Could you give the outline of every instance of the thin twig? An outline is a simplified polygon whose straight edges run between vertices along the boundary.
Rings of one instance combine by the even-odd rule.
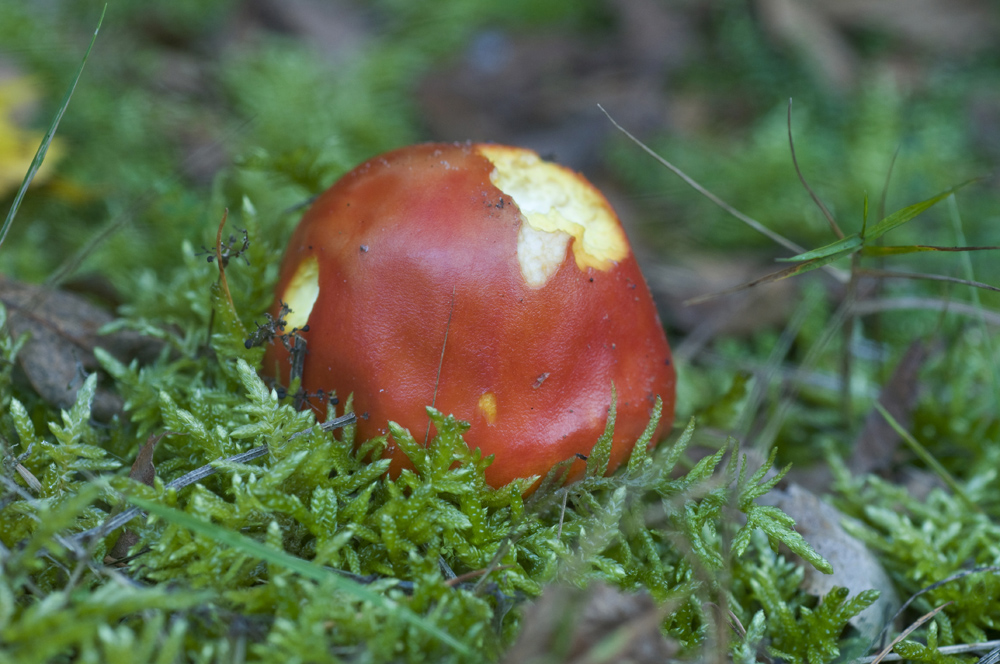
[[[484,577],[491,571],[483,568],[482,570],[475,570],[461,574],[445,581],[445,585],[453,587],[459,584],[475,578]],[[516,566],[513,565],[502,565],[492,569],[493,571],[512,569]]]
[[[895,310],[914,310],[945,311],[949,313],[972,317],[981,317],[985,323],[995,326],[1000,326],[1000,312],[978,308],[972,305],[962,302],[957,302],[944,299],[920,297],[900,297],[892,298],[869,299],[854,303],[853,312],[858,315],[866,315]]]
[[[265,455],[270,451],[267,445],[263,445],[224,459],[217,460],[196,469],[166,484],[165,488],[169,490],[179,490],[198,482],[218,472],[218,464],[225,463],[232,463],[241,464],[249,462]],[[138,507],[132,507],[111,518],[102,524],[71,536],[67,540],[74,543],[84,542],[91,538],[98,539],[123,526],[143,512]],[[335,428],[348,425],[356,421],[353,412],[318,425],[323,431],[329,431]],[[311,428],[294,435],[301,435],[313,429]]]
[[[488,565],[482,572],[482,576],[472,589],[473,594],[477,595],[482,591],[485,586],[485,581],[491,573],[501,567],[500,562],[510,549],[513,544],[519,537],[519,533],[513,532],[507,535]]]
[[[876,268],[858,268],[855,273],[859,276],[875,278],[893,278],[918,279],[938,281],[974,287],[993,291],[1000,292],[1000,288],[992,285],[981,282],[942,275],[880,269]]]
[[[787,112],[787,125],[789,144],[793,164],[796,172],[803,186],[826,218],[832,230],[838,239],[843,239],[845,236],[833,216],[815,193],[806,180],[799,166],[794,145],[792,129],[792,99],[789,97]]]
[[[348,413],[322,423],[319,425],[320,429],[326,432],[332,431],[333,429],[340,428],[356,423],[356,415],[353,413]]]
[[[747,632],[739,619],[731,609],[721,607],[716,602],[706,601],[701,606],[710,606],[717,610],[720,616],[724,616],[733,632],[741,639],[745,639]]]
[[[228,219],[228,208],[224,208],[222,216],[218,226],[215,247],[215,256],[217,265],[219,272],[219,284],[222,291],[231,308],[235,311],[235,306],[232,299],[225,271],[226,263],[223,259],[222,250],[221,246],[223,229]]]
[[[947,646],[940,646],[936,651],[943,655],[952,655],[968,653],[981,652],[985,650],[990,650],[989,654],[980,659],[976,664],[996,664],[997,659],[989,660],[986,659],[995,653],[1000,653],[1000,640],[995,640],[969,644],[962,644]],[[877,656],[871,656],[853,660],[852,664],[872,664]],[[903,657],[894,653],[892,653],[879,660],[884,662],[902,661]]]
[[[311,434],[316,426],[326,432],[332,431],[334,429],[350,425],[356,423],[356,415],[353,413],[347,413],[296,433],[290,436],[288,440],[291,440],[300,436]]]
[[[455,306],[455,295],[457,286],[453,286],[449,315],[447,320],[445,333],[439,363],[432,400],[431,407],[436,407],[436,399],[438,392],[445,354],[450,328]],[[428,420],[427,430],[426,428],[424,446],[428,444],[431,422]]]
[[[200,467],[172,481],[166,485],[166,489],[180,489],[200,481],[216,473],[219,469],[213,464],[220,462],[245,463],[265,455],[270,450],[264,445],[230,457]],[[132,507],[111,518],[102,524],[93,528],[75,534],[68,539],[74,542],[83,542],[92,537],[96,539],[101,538],[123,526],[143,512],[138,507]]]
[[[984,656],[979,660],[978,660],[977,664],[997,664],[1000,660],[1000,647],[997,647]]]
[[[964,570],[932,584],[920,590],[915,593],[903,603],[891,619],[886,622],[886,625],[873,642],[876,643],[882,639],[883,635],[889,628],[916,599],[922,595],[946,584],[972,574],[988,572],[996,572],[1000,573],[1000,566],[985,566],[968,570]]]
[[[598,107],[615,127],[644,151],[687,183],[691,187],[728,213],[778,244],[797,254],[806,253],[804,248],[763,225],[759,222],[729,205],[678,168],[666,160],[616,122],[599,103]],[[827,265],[822,268],[840,283],[846,283],[850,276],[843,270]]]
[[[871,664],[879,664],[892,650],[896,645],[907,637],[912,632],[928,621],[953,602],[949,601],[937,607],[919,618],[901,633],[882,651],[872,660]]]
[[[569,491],[565,489],[563,491],[563,499],[561,508],[557,535],[557,539],[561,541],[562,535],[565,515],[568,501],[568,497]]]

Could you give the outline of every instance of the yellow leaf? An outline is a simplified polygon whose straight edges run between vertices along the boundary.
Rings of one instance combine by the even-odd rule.
[[[44,136],[44,132],[28,130],[20,126],[16,121],[16,112],[35,103],[39,96],[37,88],[28,77],[20,76],[0,81],[0,197],[5,195],[20,185]],[[54,139],[50,144],[45,160],[34,179],[33,183],[43,182],[52,175],[55,165],[63,155],[64,149],[59,139]]]

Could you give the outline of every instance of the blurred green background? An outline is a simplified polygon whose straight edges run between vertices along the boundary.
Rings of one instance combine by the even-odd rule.
[[[927,198],[973,176],[983,179],[886,238],[888,244],[1000,245],[996,166],[1000,151],[1000,8],[988,0],[433,0],[231,0],[158,2],[119,0],[109,4],[99,38],[58,133],[48,168],[28,195],[0,255],[0,271],[25,281],[58,283],[87,293],[127,315],[171,322],[208,309],[190,290],[215,278],[193,255],[212,243],[223,208],[229,208],[234,229],[250,226],[253,264],[232,277],[240,313],[248,323],[267,306],[281,250],[302,204],[355,164],[383,150],[422,140],[489,140],[526,146],[585,173],[607,193],[628,227],[682,365],[700,367],[683,373],[679,414],[701,413],[705,423],[731,431],[746,393],[737,375],[758,373],[795,310],[811,308],[788,356],[803,395],[784,437],[845,440],[838,428],[839,335],[806,367],[798,365],[829,326],[846,286],[821,274],[752,290],[702,306],[683,306],[683,300],[736,285],[777,267],[771,260],[789,253],[705,200],[620,135],[596,106],[601,103],[620,123],[732,205],[807,248],[825,245],[836,238],[797,177],[789,154],[786,112],[791,97],[798,159],[803,173],[848,234],[860,229],[867,195],[870,218]],[[5,212],[36,144],[63,97],[104,5],[94,1],[32,3],[0,0],[0,199]],[[863,280],[857,293],[876,311],[890,298],[925,306],[858,321],[849,342],[858,361],[849,390],[870,401],[909,341],[941,330],[940,308],[971,301],[968,289],[941,282]],[[1000,283],[1000,264],[994,251],[968,254],[947,253],[915,254],[867,264]],[[981,292],[988,317],[1000,304],[997,293]],[[943,328],[961,337],[967,320],[960,317]],[[248,220],[244,200],[258,212]]]

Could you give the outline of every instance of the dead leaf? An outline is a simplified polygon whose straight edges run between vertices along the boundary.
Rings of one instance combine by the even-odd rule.
[[[854,595],[867,589],[878,589],[881,594],[877,601],[849,622],[867,638],[874,638],[899,607],[900,602],[889,577],[874,555],[870,553],[864,544],[846,532],[841,524],[849,518],[808,490],[796,484],[790,484],[786,490],[773,490],[758,499],[759,503],[777,507],[794,519],[796,530],[835,568],[832,575],[823,574],[808,565],[804,565],[805,574],[802,589],[816,596],[823,596],[836,586],[847,588]]]
[[[140,449],[129,473],[130,478],[152,488],[155,482],[156,473],[153,458],[156,445],[168,432],[155,435],[151,435]],[[104,564],[120,564],[121,560],[127,556],[128,552],[139,540],[139,535],[125,528],[115,544],[105,557]]]
[[[940,56],[960,57],[991,49],[1000,37],[1000,21],[990,3],[984,0],[756,0],[757,13],[764,28],[774,40],[795,49],[831,88],[844,91],[855,86],[862,77],[862,68],[873,69],[871,58],[863,57],[855,36],[860,31],[875,32],[888,37],[887,64],[906,56],[914,49]],[[907,78],[905,68],[896,72],[899,79]],[[929,63],[938,61],[924,57]]]
[[[585,589],[562,586],[551,586],[525,610],[523,632],[502,661],[506,664],[518,664],[529,661],[563,662],[575,664],[606,662],[643,664],[665,662],[678,652],[678,645],[659,631],[665,613],[646,592],[627,593],[605,584],[595,583]]]
[[[30,339],[18,355],[18,362],[31,384],[41,397],[58,408],[68,409],[76,402],[76,395],[86,373],[96,371],[99,367],[93,352],[95,347],[101,347],[125,363],[138,356],[147,357],[156,356],[163,342],[126,330],[107,335],[99,335],[100,328],[113,320],[112,315],[81,296],[16,281],[0,275],[0,300],[8,311],[8,325],[11,335],[16,338],[23,334],[31,334]],[[106,420],[122,410],[122,399],[110,390],[98,388],[92,407],[92,414],[95,419]]]
[[[24,453],[14,459],[14,466],[15,470],[22,478],[32,491],[37,494],[41,493],[43,489],[41,482],[22,463],[25,459],[29,458],[31,454],[33,443],[28,446]]]
[[[150,436],[139,451],[128,476],[132,479],[150,487],[154,486],[156,473],[153,458],[155,447],[160,440],[170,432],[167,432]]]
[[[800,53],[808,64],[815,69],[832,89],[847,90],[854,86],[858,70],[859,58],[837,26],[816,4],[799,0],[757,0],[757,10],[764,26],[775,40],[786,43]]]
[[[918,393],[919,385],[916,377],[932,351],[932,345],[918,339],[911,344],[883,389],[879,401],[897,421],[907,428]],[[847,464],[854,474],[863,474],[886,469],[891,463],[901,438],[874,408],[867,416],[863,429],[855,441],[852,454]]]
[[[920,49],[943,55],[969,54],[981,49],[993,49],[1000,35],[1000,24],[994,4],[986,0],[806,0],[802,3],[817,7],[845,30],[878,30]]]

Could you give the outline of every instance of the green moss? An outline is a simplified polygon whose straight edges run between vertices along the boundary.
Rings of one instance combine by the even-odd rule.
[[[520,632],[522,606],[557,580],[580,586],[599,580],[651,595],[663,610],[662,628],[694,659],[726,646],[708,602],[730,609],[747,631],[727,643],[734,661],[752,662],[763,652],[789,661],[828,662],[857,652],[847,620],[873,601],[872,592],[811,598],[799,589],[804,570],[783,553],[790,550],[821,570],[829,567],[797,534],[787,515],[756,503],[782,476],[752,465],[726,433],[751,431],[757,402],[776,404],[761,416],[783,460],[808,461],[820,450],[845,451],[861,420],[845,421],[835,388],[841,360],[835,297],[818,283],[805,287],[799,327],[714,343],[714,363],[682,366],[680,413],[700,417],[649,454],[654,419],[622,470],[605,478],[615,411],[592,452],[583,481],[561,487],[556,472],[528,499],[521,496],[530,479],[494,491],[484,483],[485,460],[462,440],[467,424],[429,409],[437,434],[427,448],[403,429],[392,430],[415,467],[390,480],[382,440],[356,441],[352,426],[331,434],[278,398],[256,375],[263,351],[242,343],[270,302],[280,259],[300,205],[364,157],[423,137],[411,95],[419,75],[439,59],[453,56],[479,28],[523,30],[556,24],[600,38],[612,11],[601,2],[464,0],[373,3],[370,8],[383,29],[353,62],[334,67],[300,44],[268,34],[253,51],[226,50],[205,76],[201,97],[165,93],[150,84],[170,69],[165,51],[205,55],[203,40],[229,18],[233,4],[226,0],[155,8],[141,2],[116,3],[60,132],[71,148],[60,173],[77,197],[55,188],[28,197],[0,257],[4,271],[35,281],[92,271],[112,281],[121,303],[110,329],[131,328],[163,343],[159,358],[140,365],[97,353],[109,385],[125,399],[125,410],[110,423],[92,423],[89,410],[98,377],[86,378],[75,406],[59,413],[32,392],[14,366],[23,343],[0,333],[0,643],[0,662],[495,661]],[[675,74],[679,93],[763,99],[737,120],[711,119],[703,132],[664,136],[654,143],[724,198],[811,247],[830,242],[825,222],[799,187],[787,156],[784,97],[796,93],[795,131],[800,164],[849,235],[860,227],[864,191],[879,192],[895,145],[903,144],[890,193],[890,209],[925,197],[979,168],[965,116],[953,99],[994,79],[972,70],[939,81],[918,99],[890,93],[872,76],[853,99],[833,99],[810,82],[807,69],[764,40],[742,4],[726,2],[706,16],[722,47]],[[991,375],[996,361],[985,329],[931,311],[885,316],[879,330],[858,322],[853,338],[877,349],[877,360],[858,352],[850,388],[857,414],[864,413],[911,337],[935,333],[947,338],[947,352],[931,359],[923,374],[928,384],[914,415],[913,433],[956,478],[976,509],[937,489],[922,501],[885,480],[838,475],[839,507],[861,521],[851,530],[875,551],[905,595],[917,595],[907,619],[954,601],[896,649],[915,661],[942,662],[935,646],[996,637],[997,597],[1000,430]],[[0,6],[0,39],[57,99],[93,21],[85,2],[42,13],[9,2]],[[699,219],[683,232],[715,251],[761,244],[689,196],[632,152],[615,147],[611,164],[635,194],[672,219]],[[101,564],[120,532],[90,542],[73,536],[98,525],[131,500],[155,515],[127,524],[139,539],[125,568]],[[232,161],[211,183],[199,182],[180,138],[190,126],[206,126]],[[224,208],[231,214],[224,237],[246,228],[250,245],[226,270],[234,303],[221,294],[217,266],[196,248],[212,245]],[[961,199],[980,244],[995,244],[989,197],[969,188]],[[892,241],[954,244],[937,208]],[[169,431],[157,446],[154,487],[127,479],[128,468],[148,436]],[[166,485],[207,463],[217,472],[179,491]],[[885,292],[955,297],[954,290],[890,285]],[[771,371],[799,384],[796,396],[761,381]],[[243,465],[225,458],[263,446],[268,454]],[[678,234],[660,227],[648,246],[674,245]],[[995,266],[983,258],[981,279],[996,277]]]
[[[157,485],[149,489],[110,472],[120,466],[98,443],[106,435],[88,421],[96,376],[88,378],[76,404],[45,436],[36,431],[17,400],[10,410],[21,444],[33,450],[23,463],[43,483],[38,498],[23,489],[2,507],[0,536],[5,547],[19,552],[3,560],[13,602],[2,632],[20,662],[40,661],[69,648],[98,654],[154,638],[138,617],[153,611],[156,637],[178,644],[192,657],[206,649],[225,652],[229,622],[239,615],[251,655],[264,659],[299,656],[322,645],[322,652],[363,652],[374,660],[438,661],[442,658],[494,658],[517,632],[518,612],[509,608],[558,578],[580,586],[598,578],[629,588],[647,587],[658,601],[682,601],[664,621],[669,630],[693,648],[704,636],[704,621],[696,598],[715,586],[697,570],[720,570],[727,558],[718,533],[726,529],[722,510],[728,503],[747,514],[747,522],[736,531],[733,554],[744,554],[751,530],[759,529],[820,565],[826,564],[791,530],[787,516],[753,502],[777,480],[763,481],[765,469],[748,477],[745,460],[719,467],[728,446],[678,476],[675,469],[695,429],[690,424],[680,439],[650,455],[646,449],[657,420],[651,422],[622,473],[605,478],[615,412],[589,458],[585,480],[564,488],[550,481],[526,502],[521,497],[531,477],[495,491],[485,483],[484,470],[491,462],[466,446],[461,436],[469,425],[428,408],[437,433],[426,449],[395,424],[392,433],[415,467],[389,480],[379,438],[356,450],[351,427],[334,437],[316,425],[312,415],[280,402],[245,359],[261,360],[259,351],[244,348],[237,325],[213,335],[212,353],[163,355],[152,367],[124,366],[102,352],[99,358],[125,394],[132,421],[118,423],[139,440],[151,430],[170,430],[158,449]],[[128,574],[143,584],[110,594],[117,573],[85,564],[101,556],[117,533],[84,550],[61,545],[74,531],[96,526],[105,518],[98,501],[117,504],[118,489],[176,509],[161,520],[131,522],[139,538]],[[286,567],[285,559],[337,570],[362,583],[372,602]],[[218,472],[190,489],[168,490],[163,483],[208,462]],[[28,644],[49,619],[71,625],[41,651]],[[219,460],[262,445],[269,451],[260,463],[242,464]],[[55,608],[46,614],[24,594],[43,583]],[[451,635],[470,652],[465,655],[434,636],[434,629]],[[391,606],[420,617],[417,628]],[[242,541],[263,543],[264,549],[242,547]],[[79,604],[54,598],[80,594]],[[174,349],[198,348],[184,339]],[[83,629],[106,620],[106,630]],[[78,612],[93,613],[81,623]]]

